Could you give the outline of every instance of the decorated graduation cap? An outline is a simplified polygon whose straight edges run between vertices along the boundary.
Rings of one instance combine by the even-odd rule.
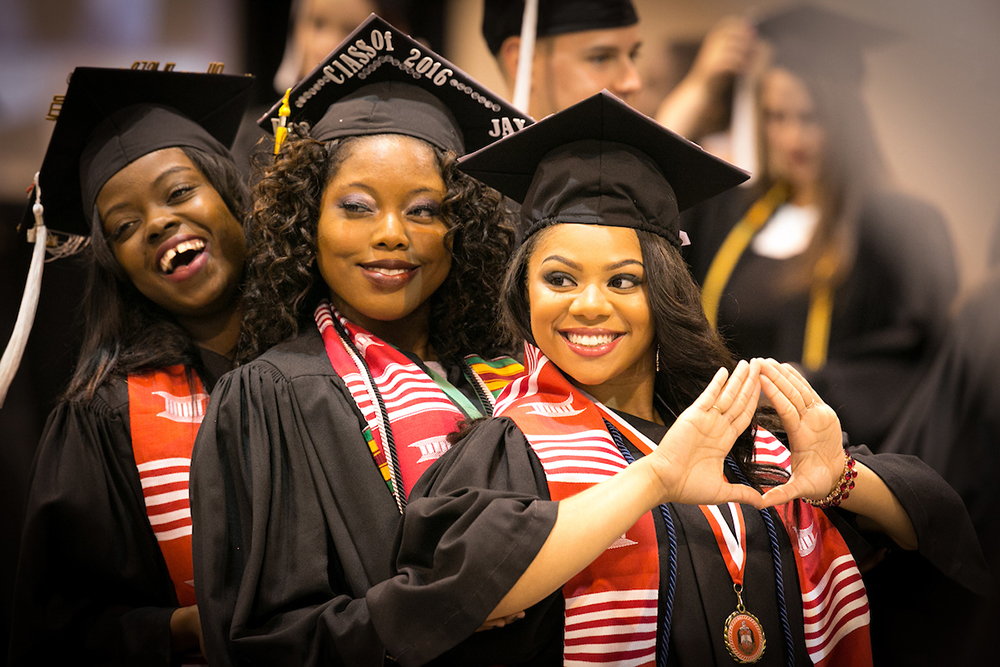
[[[412,136],[458,154],[474,151],[531,123],[530,119],[447,60],[392,26],[373,13],[339,45],[329,56],[287,93],[287,104],[278,101],[258,122],[263,129],[280,134],[286,122],[308,123],[311,138],[324,141],[340,137],[391,133]]]
[[[679,212],[745,181],[749,174],[710,154],[632,108],[607,91],[603,91],[459,161],[459,168],[522,204],[520,210],[519,241],[552,224],[571,223],[626,227],[655,233],[680,247]]]
[[[897,32],[813,5],[798,5],[767,16],[757,22],[758,34],[772,46],[772,63],[807,77],[819,75],[832,80],[848,83],[860,83],[864,77],[864,52],[894,41],[899,37]]]
[[[638,17],[630,0],[538,0],[536,36],[542,37],[568,33],[624,27],[637,24]],[[524,0],[485,0],[482,28],[482,33],[491,52],[496,55],[507,38],[521,35],[525,4]]]
[[[23,223],[34,249],[22,302],[11,338],[0,361],[0,406],[18,367],[31,328],[40,293],[42,270],[46,252],[56,257],[72,254],[82,248],[89,238],[95,201],[103,185],[122,168],[148,153],[171,147],[192,147],[229,157],[227,146],[232,143],[249,99],[252,77],[154,70],[93,68],[79,67],[72,72],[65,96],[55,99],[48,115],[57,121],[32,191],[34,203],[27,208]],[[49,233],[49,227],[70,236],[60,244]]]

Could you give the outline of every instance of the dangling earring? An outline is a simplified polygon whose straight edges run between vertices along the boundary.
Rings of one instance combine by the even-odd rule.
[[[659,373],[660,369],[660,364],[659,345],[657,345],[655,356],[655,372]]]

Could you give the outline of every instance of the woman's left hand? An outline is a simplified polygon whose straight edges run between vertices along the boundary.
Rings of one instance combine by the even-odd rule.
[[[761,388],[779,415],[789,440],[791,456],[791,475],[787,482],[764,493],[763,498],[767,506],[779,505],[800,497],[819,499],[825,498],[843,473],[845,462],[841,426],[835,411],[820,398],[801,374],[791,364],[781,364],[771,358],[761,362]]]

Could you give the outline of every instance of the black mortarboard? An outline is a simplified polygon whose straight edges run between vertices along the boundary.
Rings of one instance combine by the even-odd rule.
[[[555,223],[578,223],[628,227],[653,232],[680,246],[679,212],[746,180],[749,174],[710,154],[625,104],[606,90],[460,160],[460,169],[521,203],[519,237],[521,241],[540,229]]]
[[[531,123],[530,119],[447,60],[372,14],[319,65],[291,89],[289,97],[290,122],[307,122],[313,139],[324,140],[345,136],[393,133],[413,136],[459,154],[476,150]],[[272,132],[279,118],[280,100],[258,121],[262,128]]]
[[[576,32],[624,27],[637,24],[638,17],[630,0],[539,0],[536,36],[541,37]],[[520,35],[524,10],[524,0],[485,0],[482,28],[482,33],[491,52],[496,56],[506,38]]]
[[[843,82],[858,83],[864,78],[864,50],[896,40],[898,33],[817,6],[801,5],[778,11],[758,21],[757,32],[773,47],[773,64],[784,67],[806,77],[817,75]]]
[[[95,200],[103,184],[126,165],[148,153],[168,147],[189,146],[229,156],[227,148],[233,141],[249,98],[253,77],[183,72],[79,67],[73,71],[39,174],[46,226],[58,231],[85,236],[90,235],[90,220]],[[31,227],[34,221],[30,205],[25,212],[24,225]]]

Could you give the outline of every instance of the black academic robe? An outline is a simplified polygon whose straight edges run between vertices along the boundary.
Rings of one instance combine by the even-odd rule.
[[[340,377],[333,370],[318,332],[312,328],[219,380],[195,446],[191,477],[195,578],[207,655],[213,666],[238,664],[382,666],[387,654],[387,640],[426,616],[422,605],[399,597],[393,574],[393,543],[401,516],[362,435],[366,423]],[[491,578],[498,592],[513,584],[527,563],[514,558],[505,570],[480,575]],[[461,388],[457,369],[448,369],[448,379]],[[476,664],[474,654],[457,664]],[[471,634],[478,624],[461,631]]]
[[[938,211],[929,205],[898,193],[873,192],[860,210],[857,232],[857,253],[851,273],[835,292],[827,362],[821,369],[806,373],[809,381],[826,402],[835,408],[853,442],[869,444],[876,451],[920,378],[942,334],[950,305],[958,290],[958,276],[948,226]],[[785,362],[801,363],[809,299],[806,291],[791,291],[782,284],[785,268],[796,259],[779,260],[758,256],[749,246],[735,267],[719,304],[718,329],[739,358],[772,357]],[[682,215],[682,228],[688,231],[692,244],[684,249],[695,279],[701,284],[721,244],[760,193],[759,188],[735,188]]]
[[[1000,467],[1000,269],[995,271],[964,300],[952,322],[941,350],[884,446],[884,450],[916,455],[940,473],[955,489],[965,501],[993,574],[992,598],[985,604],[966,603],[964,611],[974,610],[973,616],[951,613],[949,617],[963,620],[947,632],[961,639],[947,657],[970,665],[994,654],[993,633],[1000,619],[1000,493],[995,473]]]
[[[131,441],[127,382],[117,378],[99,389],[91,400],[79,403],[62,402],[50,415],[34,461],[16,580],[9,665],[69,664],[154,666],[171,664],[169,618],[178,606],[174,585],[148,519]],[[223,357],[202,350],[202,381],[207,389],[230,364]]]
[[[416,485],[404,518],[397,563],[401,575],[418,592],[421,586],[439,587],[442,603],[424,602],[425,615],[435,620],[461,613],[484,619],[493,608],[477,594],[482,583],[465,563],[485,563],[499,566],[517,556],[520,542],[533,546],[538,540],[524,541],[523,535],[537,529],[547,535],[551,524],[531,525],[525,510],[535,505],[551,506],[543,468],[518,427],[507,417],[487,421],[435,463]],[[670,665],[733,665],[723,642],[723,624],[736,605],[732,582],[709,525],[697,506],[670,504],[678,543],[677,583],[670,649]],[[915,458],[895,455],[875,456],[863,447],[852,450],[857,459],[875,471],[893,490],[913,520],[920,544],[920,552],[898,554],[903,558],[915,558],[970,587],[976,587],[984,567],[968,518],[956,494],[931,470]],[[750,506],[742,506],[747,528],[749,557],[744,585],[745,607],[762,621],[767,643],[760,665],[785,665],[785,660],[770,543],[761,514]],[[489,630],[506,649],[494,657],[501,664],[561,665],[563,595],[559,591],[528,611],[526,618],[500,630]],[[785,586],[784,592],[797,665],[811,665],[804,645],[801,597],[791,544],[778,517],[771,511],[777,535]],[[423,624],[394,638],[392,652],[403,665],[419,665],[442,648],[441,636]],[[858,531],[853,514],[831,509],[827,511],[860,564],[871,561],[890,546],[883,537]],[[660,611],[662,616],[667,567],[666,527],[658,512],[654,512],[661,555]],[[665,432],[665,428],[630,417],[629,421],[656,442]],[[465,562],[440,558],[448,550],[463,552]],[[872,633],[876,633],[881,620],[879,608],[872,607]],[[435,553],[427,550],[431,544],[440,545]],[[630,445],[634,457],[642,454]],[[477,514],[475,506],[489,508]],[[477,502],[480,496],[494,503]]]

